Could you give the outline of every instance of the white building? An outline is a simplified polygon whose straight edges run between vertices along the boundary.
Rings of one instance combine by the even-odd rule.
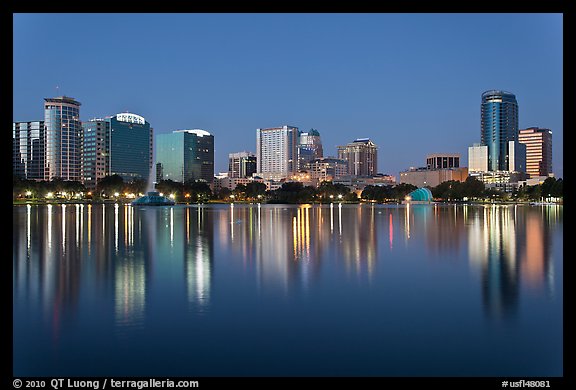
[[[257,129],[256,140],[257,171],[256,175],[265,179],[278,180],[292,176],[297,170],[298,147],[299,131],[297,127],[285,125],[281,127]]]
[[[475,144],[468,148],[468,170],[471,172],[488,172],[488,146]]]

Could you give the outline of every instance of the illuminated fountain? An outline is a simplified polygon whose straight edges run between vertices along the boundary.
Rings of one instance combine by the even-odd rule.
[[[160,193],[156,191],[148,191],[146,195],[139,198],[133,201],[131,205],[146,206],[157,206],[174,205],[175,203],[174,201],[164,196],[160,195]]]

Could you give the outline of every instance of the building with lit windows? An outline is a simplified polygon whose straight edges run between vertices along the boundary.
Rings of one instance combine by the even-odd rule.
[[[332,181],[347,175],[348,167],[347,161],[331,157],[323,157],[314,159],[306,163],[303,169],[308,172],[311,179],[316,180],[319,182],[326,181]]]
[[[257,166],[257,160],[256,156],[252,153],[243,151],[245,152],[231,153],[229,155],[229,163],[228,176],[231,178],[244,178],[251,177],[256,172]]]
[[[488,172],[488,147],[484,145],[476,144],[468,148],[468,168],[470,172]]]
[[[20,178],[30,180],[44,180],[44,121],[31,121],[29,122],[13,122],[13,175]]]
[[[87,188],[94,189],[99,181],[103,178],[110,175],[119,175],[126,182],[131,182],[135,180],[148,180],[152,169],[153,143],[153,130],[143,116],[125,112],[101,119],[94,119],[82,123],[82,181]]]
[[[62,96],[54,98],[45,98],[44,107],[45,143],[44,176],[44,180],[50,180],[54,178],[61,178],[62,180],[81,181],[81,136],[80,105],[82,104],[71,97]]]
[[[315,159],[323,158],[323,149],[320,134],[316,129],[311,129],[307,132],[301,132],[299,136],[298,153],[298,170],[303,170],[308,162],[310,162]]]
[[[510,141],[518,142],[518,104],[515,95],[509,92],[494,90],[490,90],[483,93],[481,99],[481,145],[487,146],[488,158],[488,171],[504,171],[509,170]]]
[[[343,146],[338,146],[338,158],[347,161],[348,167],[348,174],[354,176],[374,176],[377,172],[377,145],[368,138],[361,138],[354,141]]]
[[[91,190],[95,190],[99,181],[110,174],[109,163],[109,149],[110,127],[110,121],[105,119],[95,119],[82,123],[82,157],[81,161],[82,167],[82,181],[86,188]]]
[[[156,137],[156,175],[157,181],[162,180],[171,180],[184,183],[190,181],[204,181],[212,185],[214,177],[214,136],[207,131],[199,129],[191,130],[177,130],[167,134],[158,134]]]
[[[267,128],[258,128],[256,131],[256,146],[257,168],[256,175],[262,178],[272,180],[280,180],[290,177],[298,171],[298,151],[299,131],[297,127],[285,125],[281,127]]]
[[[552,132],[550,129],[534,127],[519,130],[519,142],[526,145],[526,173],[532,178],[549,176],[552,172]]]

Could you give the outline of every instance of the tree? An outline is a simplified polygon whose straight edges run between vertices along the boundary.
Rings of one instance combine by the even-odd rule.
[[[160,192],[164,194],[174,194],[175,198],[180,196],[182,194],[183,190],[183,184],[179,182],[176,182],[170,179],[165,179],[167,180],[161,180],[157,183],[156,188],[157,191]]]
[[[217,199],[223,200],[229,197],[232,193],[232,192],[229,188],[225,187],[223,187],[216,193]]]
[[[545,198],[551,197],[551,193],[554,185],[556,183],[556,179],[552,177],[547,177],[541,185],[541,196]]]
[[[184,192],[186,198],[194,202],[204,202],[212,197],[212,192],[208,183],[202,180],[190,180],[185,183],[182,187],[181,191]]]
[[[472,176],[468,176],[464,183],[463,190],[463,196],[470,198],[476,198],[481,197],[484,192],[485,188],[484,183]]]
[[[342,184],[335,184],[331,181],[324,181],[320,183],[320,184],[316,192],[319,197],[323,200],[329,201],[331,199],[337,198],[338,195],[346,196],[350,191],[348,187]],[[332,198],[329,197],[332,196]]]
[[[246,195],[248,198],[255,199],[260,195],[260,196],[264,196],[266,193],[266,185],[263,183],[255,181],[251,182],[246,185]]]
[[[97,185],[97,190],[101,196],[107,194],[105,195],[110,195],[116,192],[120,193],[123,189],[124,185],[124,181],[121,176],[115,174],[113,175],[107,176],[100,180]]]
[[[246,185],[242,184],[238,184],[233,191],[233,193],[238,200],[244,199],[246,196]]]
[[[402,201],[409,193],[419,188],[411,184],[405,183],[401,183],[393,187],[392,192],[392,197],[398,201]]]
[[[559,197],[563,197],[563,179],[559,178],[561,179],[556,180],[552,187],[551,192],[550,191],[551,196],[561,198]]]

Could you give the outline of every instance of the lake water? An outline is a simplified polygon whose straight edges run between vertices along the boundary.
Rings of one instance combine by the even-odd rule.
[[[67,205],[13,206],[13,376],[527,376],[563,376],[563,206],[495,205],[261,205],[202,205],[147,208],[127,205]]]

